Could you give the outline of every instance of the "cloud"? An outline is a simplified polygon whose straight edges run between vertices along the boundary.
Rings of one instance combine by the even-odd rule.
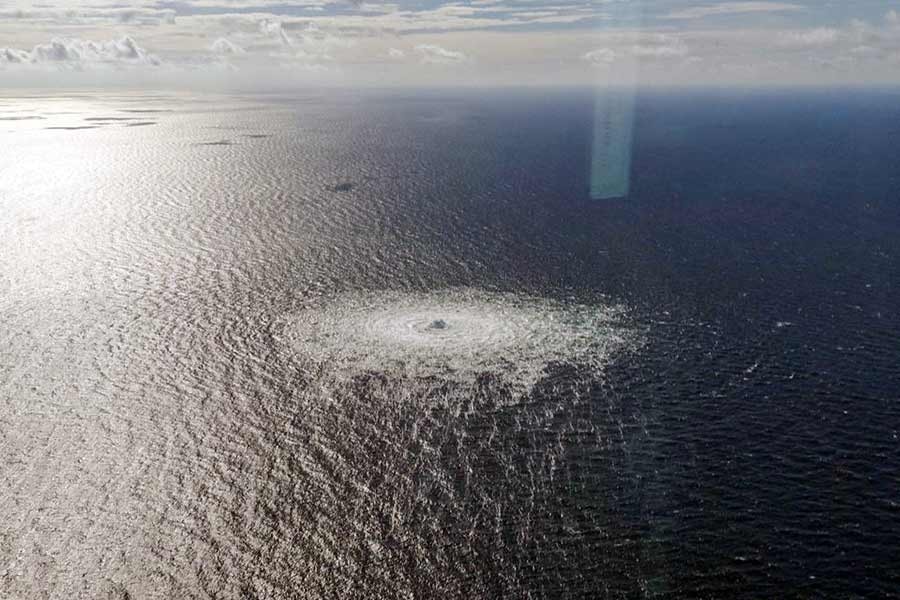
[[[5,63],[10,64],[21,64],[30,62],[30,53],[22,50],[11,48],[0,48],[0,65]]]
[[[159,65],[160,61],[157,57],[145,51],[131,38],[126,36],[121,38],[108,41],[98,42],[87,40],[64,38],[54,38],[48,43],[36,45],[29,51],[8,48],[0,49],[0,64],[56,65],[60,67],[79,68],[95,66]]]
[[[246,53],[244,49],[236,44],[225,38],[219,38],[213,42],[210,48],[213,53],[228,56],[233,56],[242,55]]]
[[[626,36],[609,36],[610,45],[592,50],[582,55],[582,59],[596,66],[608,66],[620,61],[639,59],[643,61],[661,61],[687,58],[690,54],[689,46],[679,37],[668,34],[634,34]]]
[[[45,28],[53,26],[64,27],[87,25],[148,25],[153,26],[176,24],[176,11],[170,8],[160,9],[144,7],[126,7],[116,6],[88,7],[80,6],[67,9],[34,5],[26,9],[0,10],[0,19],[19,22],[21,28],[38,26]]]
[[[282,45],[290,47],[294,45],[293,39],[288,34],[283,27],[281,22],[268,19],[264,19],[259,22],[259,28],[261,32],[278,40]]]
[[[653,59],[666,59],[686,57],[689,53],[689,50],[685,42],[680,37],[663,34],[658,34],[650,36],[631,47],[630,51],[632,55],[638,58]]]
[[[598,66],[609,65],[614,63],[619,58],[619,54],[615,51],[609,48],[600,48],[588,52],[583,55],[582,59]]]
[[[836,29],[832,28],[817,28],[808,30],[795,32],[790,32],[782,34],[778,44],[783,47],[790,48],[802,49],[811,48],[821,48],[831,46],[837,43],[841,36],[840,32]]]
[[[420,44],[415,47],[416,53],[418,51],[422,64],[457,64],[465,62],[469,59],[463,52],[446,49],[440,46],[432,44]]]
[[[296,52],[298,57],[308,64],[310,63],[320,65],[339,60],[341,53],[355,46],[355,41],[337,36],[327,30],[323,30],[311,23],[299,33],[299,39]]]
[[[807,0],[760,1],[678,0],[644,4],[648,18],[642,23],[623,19],[614,6],[635,4],[640,0],[397,0],[357,2],[354,8],[349,0],[305,0],[287,5],[281,0],[185,0],[148,3],[137,0],[61,0],[37,5],[35,0],[9,0],[0,13],[0,85],[11,85],[13,71],[25,72],[30,64],[64,71],[73,82],[82,75],[101,78],[145,76],[137,70],[118,66],[165,64],[152,75],[160,79],[170,71],[192,86],[202,70],[243,69],[246,80],[282,83],[293,73],[328,69],[334,80],[417,83],[447,82],[506,83],[535,82],[570,84],[634,73],[646,82],[814,82],[847,81],[896,82],[900,42],[900,6],[857,10],[868,21],[847,19],[848,5],[841,11]],[[137,40],[152,47],[153,55],[126,40]],[[42,75],[50,86],[57,81]]]
[[[712,16],[719,16],[736,15],[752,13],[783,12],[804,10],[802,6],[795,4],[778,2],[758,1],[749,1],[745,2],[727,2],[706,6],[696,6],[671,12],[666,17],[670,19],[700,19]]]

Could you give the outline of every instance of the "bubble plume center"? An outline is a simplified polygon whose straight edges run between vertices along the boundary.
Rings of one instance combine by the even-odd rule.
[[[540,379],[551,363],[575,363],[598,372],[616,351],[628,345],[634,338],[633,332],[624,324],[624,310],[621,306],[571,303],[524,295],[490,292],[466,288],[423,293],[382,292],[349,293],[321,300],[298,311],[289,318],[285,330],[288,344],[301,358],[339,377],[352,377],[369,371],[408,377],[439,377],[465,384],[474,382],[480,374],[489,373],[515,387],[527,389]]]

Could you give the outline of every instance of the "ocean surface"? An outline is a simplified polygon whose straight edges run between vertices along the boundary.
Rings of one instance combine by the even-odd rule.
[[[0,598],[222,599],[729,598],[900,598],[900,91],[866,90],[642,92],[635,103],[630,196],[616,200],[590,200],[594,97],[585,90],[427,91],[270,95],[94,94],[0,96]]]

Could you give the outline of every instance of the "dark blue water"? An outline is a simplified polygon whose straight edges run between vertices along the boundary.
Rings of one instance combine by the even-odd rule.
[[[0,586],[15,597],[220,598],[896,598],[900,578],[900,93],[888,90],[643,92],[636,102],[631,196],[610,202],[589,200],[593,98],[589,92],[429,91],[217,99],[138,96],[100,101],[83,94],[68,99],[65,123],[39,99],[5,99],[46,118],[3,132],[15,158],[0,166],[0,359]],[[122,114],[153,110],[141,128],[118,126]],[[574,340],[588,327],[596,329],[597,344]],[[619,315],[608,327],[592,307]]]
[[[899,119],[895,94],[822,92],[647,100],[639,128],[633,203],[616,216],[633,241],[627,262],[635,282],[629,289],[659,290],[634,301],[659,310],[655,297],[672,300],[674,322],[694,321],[698,327],[673,326],[658,339],[657,365],[632,376],[652,403],[661,440],[659,482],[665,482],[666,500],[656,509],[671,537],[664,553],[674,568],[670,588],[675,595],[733,596],[884,597],[898,593],[894,548],[900,539],[900,515],[897,498],[900,337],[897,296],[900,213],[897,200]]]
[[[889,92],[803,92],[689,93],[643,94],[638,103],[631,196],[621,201],[595,202],[584,199],[585,180],[578,162],[588,143],[579,127],[580,105],[550,116],[522,118],[496,178],[532,191],[531,204],[518,211],[509,205],[501,218],[522,234],[522,243],[551,236],[554,240],[521,262],[530,279],[578,289],[599,289],[638,307],[651,326],[648,345],[636,360],[618,363],[610,385],[626,413],[648,434],[637,450],[621,457],[631,471],[623,490],[600,490],[579,500],[571,510],[591,510],[612,500],[625,518],[621,562],[643,564],[656,574],[643,590],[623,576],[614,587],[626,596],[701,597],[891,597],[900,589],[896,548],[900,542],[900,236],[900,96]],[[588,552],[572,564],[597,587],[610,581],[606,567]]]

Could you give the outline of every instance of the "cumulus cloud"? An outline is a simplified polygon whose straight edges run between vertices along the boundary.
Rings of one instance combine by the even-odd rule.
[[[94,66],[158,65],[160,62],[158,58],[141,48],[132,38],[126,36],[118,39],[98,42],[87,40],[64,38],[55,38],[48,43],[36,45],[31,51],[7,48],[0,49],[0,63],[43,65],[56,65],[62,67],[80,68]]]
[[[210,48],[213,53],[226,56],[233,56],[242,55],[246,53],[244,49],[236,44],[225,38],[219,38],[213,42]]]
[[[463,52],[446,49],[440,46],[432,44],[420,44],[415,47],[416,52],[420,55],[421,62],[425,64],[459,64],[467,61],[468,57]]]
[[[300,37],[301,44],[307,51],[311,50],[316,53],[328,53],[336,49],[353,47],[356,43],[352,40],[343,38],[336,35],[330,31],[319,27],[315,23],[311,23],[301,32]]]
[[[613,64],[619,56],[617,52],[609,48],[599,48],[585,53],[582,57],[584,60],[598,66]]]
[[[229,20],[229,36],[233,36],[240,42],[240,46],[227,37],[218,38],[225,40],[213,50],[220,56],[241,57],[239,64],[243,67],[253,66],[264,69],[281,69],[295,71],[323,72],[339,70],[348,57],[352,60],[352,54],[347,51],[356,45],[357,40],[334,34],[337,28],[320,28],[316,23],[298,19],[288,20],[263,19],[254,21],[250,29],[245,28],[249,21],[233,16]],[[239,51],[233,51],[232,45],[238,47]]]
[[[5,63],[12,64],[21,64],[30,62],[30,53],[22,50],[11,48],[0,48],[0,65]]]
[[[290,47],[294,45],[294,41],[285,30],[281,22],[267,19],[260,20],[259,27],[261,32],[266,35],[277,39],[282,45]]]

